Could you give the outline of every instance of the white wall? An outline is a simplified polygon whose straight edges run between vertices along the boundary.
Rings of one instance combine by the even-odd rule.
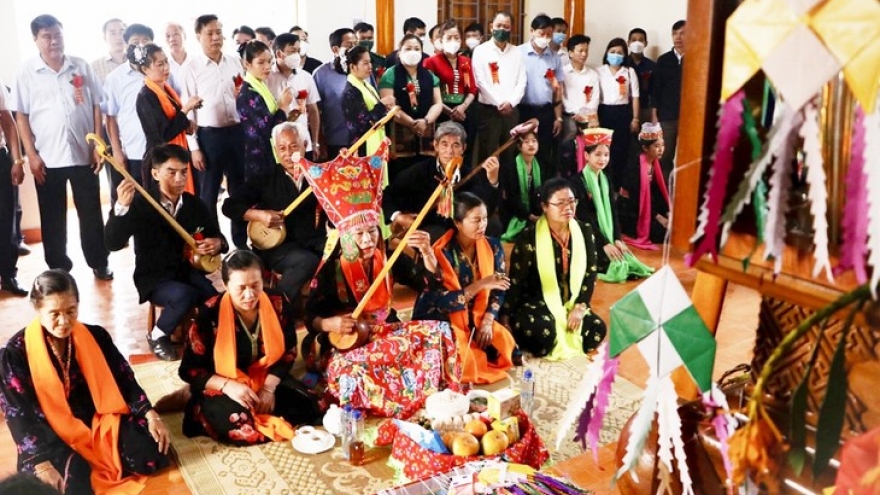
[[[601,65],[601,59],[608,42],[615,37],[626,38],[631,28],[639,27],[647,31],[648,45],[645,55],[655,60],[661,54],[672,48],[671,27],[676,21],[686,18],[687,8],[687,0],[633,0],[619,1],[597,0],[575,0],[585,2],[585,30],[592,40],[588,64],[594,66]]]

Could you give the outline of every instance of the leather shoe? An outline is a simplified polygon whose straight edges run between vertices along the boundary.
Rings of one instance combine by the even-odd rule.
[[[0,291],[8,292],[15,296],[19,297],[23,297],[28,295],[28,291],[23,288],[19,285],[17,280],[13,277],[9,277],[3,279],[0,283]]]
[[[106,281],[113,280],[114,276],[113,271],[106,267],[98,268],[93,269],[94,276],[98,279]]]
[[[30,248],[25,244],[24,243],[20,243],[17,248],[19,256],[25,256],[30,254],[31,252]]]
[[[161,360],[166,361],[174,361],[179,359],[178,355],[174,348],[169,336],[164,335],[155,340],[149,338],[147,339],[151,349],[155,356]]]

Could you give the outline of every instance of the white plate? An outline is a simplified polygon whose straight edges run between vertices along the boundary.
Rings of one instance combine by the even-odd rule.
[[[309,425],[298,429],[291,442],[294,449],[303,454],[317,454],[332,449],[336,443],[336,438],[331,434],[325,431],[315,429]]]

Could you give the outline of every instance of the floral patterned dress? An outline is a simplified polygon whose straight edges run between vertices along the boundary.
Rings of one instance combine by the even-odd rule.
[[[447,388],[458,390],[461,367],[450,326],[446,322],[424,321],[399,322],[392,308],[387,315],[370,315],[374,322],[369,342],[361,347],[344,352],[330,348],[325,335],[310,326],[309,331],[318,337],[326,370],[327,388],[340,402],[382,417],[407,418],[423,406],[425,399],[432,394]],[[307,321],[312,322],[316,316],[322,318],[351,313],[358,303],[343,276],[338,249],[321,267],[313,280],[307,307]],[[424,273],[419,280],[412,280],[406,285],[423,288],[438,282]],[[418,277],[416,269],[407,274],[395,264],[392,270],[396,278]]]
[[[260,174],[268,172],[275,166],[276,162],[270,140],[272,129],[277,125],[286,121],[287,117],[283,109],[279,109],[272,115],[262,96],[245,81],[237,98],[236,103],[245,139],[245,179]]]
[[[188,341],[179,370],[180,379],[190,384],[192,396],[186,407],[183,425],[183,433],[189,437],[206,435],[216,440],[229,442],[236,445],[247,445],[269,442],[268,438],[254,428],[254,420],[250,411],[224,394],[205,388],[207,381],[215,374],[214,349],[221,294],[207,301],[189,331]],[[268,374],[283,379],[276,389],[276,405],[272,414],[283,418],[294,425],[314,423],[320,415],[316,402],[289,373],[297,356],[297,342],[292,306],[284,295],[267,292],[282,328],[286,351],[278,361],[268,369]],[[236,364],[238,369],[245,370],[265,354],[262,332],[258,334],[257,352],[253,354],[253,346],[239,318],[236,325]]]
[[[18,452],[17,470],[33,473],[36,465],[49,460],[66,482],[66,494],[93,494],[90,479],[91,469],[88,463],[59,437],[49,424],[38,402],[32,379],[22,330],[15,334],[0,352],[0,403]],[[159,452],[148,430],[145,415],[153,406],[135,379],[131,367],[115,346],[110,335],[100,326],[86,325],[100,347],[131,414],[121,416],[118,445],[124,476],[132,474],[151,474],[169,465],[168,457]],[[70,388],[68,403],[74,416],[90,427],[96,411],[91,393],[76,359],[75,347],[71,347],[72,353],[69,372]],[[61,365],[51,357],[55,369],[61,377]]]

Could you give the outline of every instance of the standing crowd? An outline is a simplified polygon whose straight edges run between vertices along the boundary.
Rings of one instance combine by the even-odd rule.
[[[654,61],[644,56],[648,35],[640,27],[608,42],[599,68],[587,66],[591,37],[569,33],[566,21],[541,14],[530,21],[528,42],[512,45],[513,16],[502,10],[487,27],[446,21],[430,29],[419,18],[406,19],[398,49],[384,56],[374,52],[375,28],[364,22],[328,34],[333,59],[324,63],[309,56],[309,34],[298,25],[277,36],[271,28],[240,26],[231,32],[238,54],[224,52],[227,31],[216,15],[199,16],[193,28],[201,50],[189,54],[183,46],[189,30],[173,22],[164,27],[164,49],[149,26],[112,19],[103,25],[108,54],[90,63],[65,53],[63,24],[50,14],[34,18],[30,27],[39,55],[21,64],[9,91],[0,90],[0,290],[32,299],[35,318],[0,349],[0,402],[19,452],[18,468],[67,493],[137,492],[147,476],[168,465],[169,432],[105,329],[77,321],[79,295],[67,251],[67,188],[72,189],[84,258],[98,280],[113,280],[107,254],[134,245],[134,284],[141,300],[161,309],[147,340],[159,360],[181,360],[183,433],[244,445],[291,438],[293,425],[314,423],[331,401],[383,417],[409,418],[434,392],[502,381],[525,352],[537,358],[564,360],[593,351],[605,337],[606,325],[590,308],[596,281],[623,282],[653,273],[629,248],[656,249],[667,234],[671,200],[668,187],[677,136],[685,21],[672,26],[673,48]],[[27,291],[17,283],[17,190],[27,167],[35,179],[47,267]],[[112,203],[107,220],[102,217],[98,176],[106,153],[84,139],[91,132],[108,142],[114,166],[106,166]],[[411,320],[401,321],[392,306],[395,283],[417,292]],[[218,294],[204,267],[225,253],[220,268],[224,291]],[[306,363],[309,387],[290,375],[300,352]],[[438,190],[456,188],[444,206],[432,206]],[[261,230],[281,237],[265,243],[255,236]],[[295,330],[299,322],[308,330],[300,343]],[[220,221],[229,221],[230,240],[221,232]],[[339,343],[359,337],[356,346]]]

